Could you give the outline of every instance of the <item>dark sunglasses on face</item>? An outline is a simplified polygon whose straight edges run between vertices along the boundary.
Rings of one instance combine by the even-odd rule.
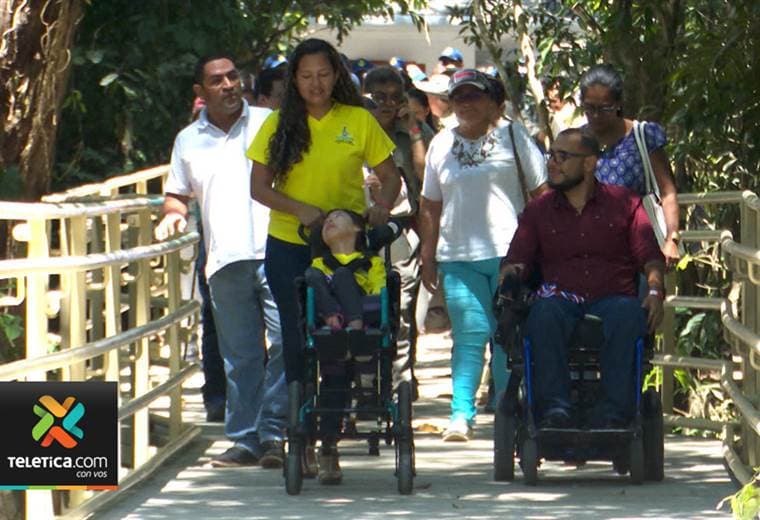
[[[376,103],[386,105],[398,105],[402,104],[405,100],[405,96],[403,94],[399,94],[389,95],[385,93],[381,92],[375,92],[371,93],[371,97]]]
[[[580,105],[584,113],[588,115],[607,115],[617,111],[619,107],[612,105],[606,105],[600,106],[585,104]]]
[[[561,164],[570,159],[573,158],[585,157],[593,154],[588,153],[578,153],[561,150],[550,150],[548,153],[549,160],[554,160],[557,164]]]
[[[449,96],[450,100],[456,103],[460,103],[467,102],[477,101],[483,98],[486,94],[482,91],[477,90],[473,90],[468,92],[462,93],[455,93]]]

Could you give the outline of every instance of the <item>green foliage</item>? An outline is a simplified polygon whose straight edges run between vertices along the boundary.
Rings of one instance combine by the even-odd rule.
[[[735,494],[725,498],[721,502],[718,507],[722,507],[725,502],[729,501],[734,518],[738,520],[753,520],[760,516],[760,489],[758,486],[757,473],[759,469],[755,468],[756,475],[750,482],[745,485]]]
[[[425,0],[403,0],[390,3],[378,0],[359,0],[343,2],[233,0],[155,0],[147,9],[145,3],[126,0],[110,0],[106,2],[93,2],[85,6],[72,55],[71,77],[60,120],[53,188],[59,190],[72,185],[95,181],[130,170],[167,162],[175,134],[189,122],[192,101],[193,67],[201,55],[220,52],[232,55],[240,68],[255,72],[268,54],[287,50],[295,44],[312,19],[320,19],[342,37],[366,15],[390,15],[395,12],[410,14],[419,28],[425,22],[411,10],[425,6]]]
[[[5,168],[0,164],[0,200],[18,200],[22,197],[23,191],[23,180],[16,165],[10,165]]]

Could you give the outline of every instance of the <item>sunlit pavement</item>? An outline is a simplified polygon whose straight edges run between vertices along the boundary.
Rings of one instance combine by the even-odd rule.
[[[666,443],[666,481],[634,486],[613,471],[611,464],[591,463],[580,469],[558,463],[546,463],[540,468],[538,487],[524,486],[519,469],[512,484],[492,481],[492,417],[486,413],[478,417],[475,440],[468,443],[443,443],[436,431],[445,425],[450,395],[448,360],[451,342],[446,335],[426,335],[421,340],[417,374],[422,383],[420,400],[414,406],[417,477],[411,497],[397,494],[393,447],[381,445],[380,457],[367,456],[366,442],[341,441],[342,486],[320,486],[316,480],[305,480],[301,495],[287,496],[281,471],[256,468],[215,469],[208,466],[209,459],[231,446],[223,435],[222,426],[202,423],[205,416],[199,395],[200,376],[192,380],[185,390],[187,420],[203,424],[204,435],[161,469],[154,477],[133,490],[107,510],[94,515],[99,519],[299,519],[462,518],[485,519],[634,518],[731,518],[726,508],[715,510],[722,498],[736,491],[723,467],[719,441],[669,436]]]

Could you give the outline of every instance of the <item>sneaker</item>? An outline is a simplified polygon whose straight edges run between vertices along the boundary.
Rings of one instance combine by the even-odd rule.
[[[316,450],[313,445],[308,445],[304,451],[304,457],[302,461],[302,472],[303,478],[313,478],[317,477],[319,471],[319,467],[317,459]]]
[[[465,419],[455,419],[450,421],[448,428],[443,432],[442,436],[443,442],[466,442],[472,439],[473,435],[473,429]]]
[[[259,458],[247,449],[237,446],[233,446],[217,457],[211,460],[210,465],[213,467],[231,467],[254,466],[258,464]]]
[[[318,478],[321,485],[336,485],[342,483],[342,472],[339,465],[339,458],[337,449],[333,448],[328,451],[324,450],[320,452],[318,460],[319,467]]]
[[[283,467],[285,456],[283,441],[278,440],[264,441],[261,445],[263,453],[259,460],[259,462],[262,468],[271,469],[278,469]]]

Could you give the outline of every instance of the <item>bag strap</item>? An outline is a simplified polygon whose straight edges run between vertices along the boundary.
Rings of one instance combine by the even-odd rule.
[[[325,265],[334,272],[341,267],[346,267],[354,273],[361,270],[362,271],[368,272],[371,267],[371,262],[366,256],[361,256],[352,260],[346,264],[341,264],[333,254],[329,251],[322,256]]]
[[[517,150],[513,128],[513,123],[510,123],[509,127],[509,131],[511,142],[516,163],[521,190],[524,202],[524,205],[527,205],[529,196],[526,184],[526,181],[520,158],[519,154]]]
[[[645,188],[647,194],[654,193],[659,200],[660,196],[659,187],[656,180],[646,144],[645,132],[646,122],[640,122],[636,120],[633,124],[633,128],[634,136],[643,167],[644,172]]]

